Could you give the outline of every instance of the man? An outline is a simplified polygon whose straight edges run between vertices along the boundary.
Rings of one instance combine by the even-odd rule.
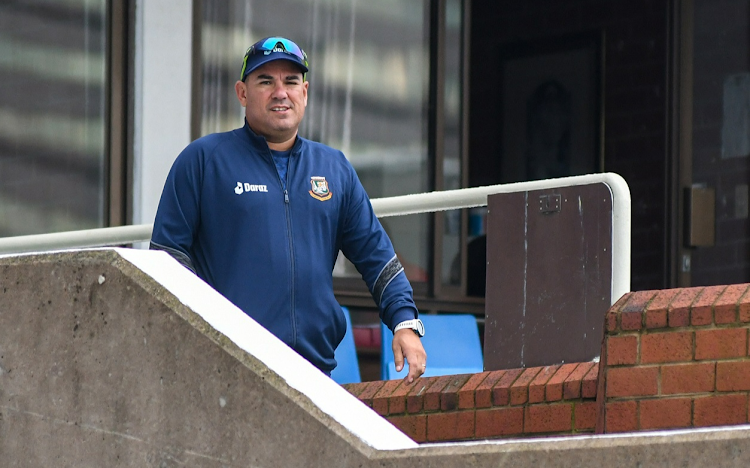
[[[412,290],[388,237],[375,216],[367,196],[355,172],[341,152],[298,136],[298,128],[305,112],[309,84],[307,55],[292,41],[278,37],[262,39],[247,50],[243,61],[240,81],[235,84],[236,97],[245,109],[245,126],[230,132],[209,135],[192,142],[177,158],[167,178],[155,220],[151,248],[165,250],[296,351],[328,375],[335,366],[334,352],[346,330],[345,318],[333,294],[332,271],[339,249],[356,265],[378,305],[382,321],[394,331],[393,348],[397,371],[403,369],[405,357],[410,369],[405,379],[408,383],[424,373],[427,358],[419,337],[425,333],[412,297]]]

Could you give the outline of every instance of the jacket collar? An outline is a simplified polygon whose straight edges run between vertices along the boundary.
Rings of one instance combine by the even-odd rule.
[[[247,137],[248,142],[256,149],[263,152],[268,152],[270,153],[268,145],[264,137],[256,134],[250,127],[246,119],[245,118],[243,129],[238,129],[243,135]],[[290,150],[290,155],[294,155],[300,152],[304,139],[299,136],[298,133],[294,144]]]

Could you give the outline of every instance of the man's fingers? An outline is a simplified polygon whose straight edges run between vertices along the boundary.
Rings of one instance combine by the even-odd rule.
[[[409,370],[408,374],[406,378],[407,382],[411,383],[415,379],[422,375],[426,369],[420,364],[415,364],[417,363],[413,364],[415,365],[409,364]],[[416,363],[416,358],[415,361]]]
[[[410,330],[402,329],[397,332],[394,336],[393,344],[394,360],[396,371],[399,372],[404,368],[404,360],[407,362],[409,367],[408,372],[404,379],[407,383],[411,383],[425,372],[426,359],[426,355],[420,339],[417,335]]]
[[[406,382],[410,383],[425,373],[426,367],[426,355],[421,347],[421,342],[419,342],[420,346],[418,347],[411,347],[406,350],[406,360],[409,366],[408,374],[405,378]]]
[[[404,358],[401,346],[398,346],[394,343],[393,349],[395,368],[397,372],[401,371],[404,365]]]

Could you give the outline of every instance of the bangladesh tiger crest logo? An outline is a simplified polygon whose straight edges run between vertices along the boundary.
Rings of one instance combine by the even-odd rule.
[[[324,177],[317,176],[313,176],[310,181],[311,183],[311,189],[309,193],[312,197],[318,200],[323,201],[329,200],[333,196],[329,189],[328,183]]]

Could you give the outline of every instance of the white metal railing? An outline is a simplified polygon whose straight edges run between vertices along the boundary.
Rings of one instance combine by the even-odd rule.
[[[630,290],[631,222],[631,200],[628,185],[621,176],[613,173],[600,173],[587,175],[454,190],[407,195],[370,200],[377,217],[387,217],[486,206],[488,194],[508,193],[603,183],[611,189],[613,202],[612,277],[612,300],[616,300]],[[0,255],[47,251],[112,246],[150,241],[153,224],[137,225],[45,234],[0,238]]]

